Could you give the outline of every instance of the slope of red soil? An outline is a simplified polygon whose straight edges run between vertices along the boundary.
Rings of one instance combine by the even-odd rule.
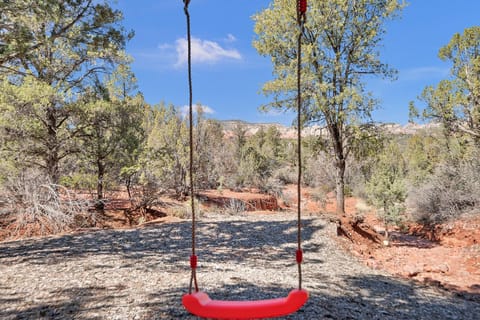
[[[271,195],[258,193],[254,190],[250,190],[242,192],[237,192],[229,190],[224,190],[220,191],[216,190],[206,190],[198,193],[198,197],[202,200],[202,204],[208,207],[214,206],[219,208],[223,208],[231,206],[239,205],[245,209],[245,211],[275,211],[280,209],[277,198]]]
[[[382,269],[399,276],[416,280],[454,290],[479,295],[480,290],[480,215],[465,218],[448,224],[436,226],[433,230],[423,230],[417,225],[412,225],[405,234],[397,230],[391,232],[391,240],[388,247],[364,237],[356,237],[353,242],[345,237],[338,238],[340,244],[348,250],[359,257],[369,266],[376,269]],[[382,236],[383,225],[372,212],[363,215],[365,219],[365,223]],[[356,198],[349,198],[346,202],[346,217],[352,219],[357,213],[355,207]],[[326,209],[327,214],[335,214],[335,209],[334,199],[328,199]]]

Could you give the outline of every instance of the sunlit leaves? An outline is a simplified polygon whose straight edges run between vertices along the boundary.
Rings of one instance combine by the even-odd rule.
[[[422,115],[424,119],[432,119],[444,125],[446,132],[450,134],[457,133],[461,133],[471,137],[477,146],[480,146],[480,27],[472,27],[464,30],[463,34],[456,33],[447,45],[443,47],[439,50],[439,57],[443,60],[450,61],[452,65],[451,71],[452,79],[443,80],[435,87],[430,86],[425,88],[420,98],[427,103],[427,105]]]
[[[370,114],[378,103],[370,92],[366,92],[364,83],[366,75],[394,78],[396,72],[380,60],[379,46],[385,31],[384,26],[385,21],[396,17],[404,6],[404,2],[397,0],[330,0],[328,1],[309,1],[307,18],[302,35],[302,106],[303,122],[308,123],[317,123],[326,127],[330,136],[329,143],[337,171],[337,194],[343,194],[343,178],[347,156],[358,140],[351,136],[359,130],[352,128],[361,126],[370,119]],[[301,31],[296,18],[296,7],[291,0],[274,0],[270,7],[254,16],[256,37],[254,45],[258,52],[262,55],[271,57],[273,68],[273,79],[263,86],[263,93],[273,96],[273,102],[262,107],[264,109],[297,110],[296,80],[298,59],[297,40]]]

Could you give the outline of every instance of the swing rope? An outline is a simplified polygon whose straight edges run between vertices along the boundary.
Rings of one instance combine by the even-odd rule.
[[[302,270],[301,266],[303,259],[302,241],[301,230],[302,232],[301,223],[301,200],[302,164],[302,150],[301,146],[302,118],[301,108],[302,104],[301,87],[301,71],[302,63],[301,59],[302,53],[302,38],[304,31],[304,25],[306,21],[306,14],[307,4],[306,0],[297,0],[297,20],[299,28],[299,33],[297,41],[297,157],[298,167],[297,190],[297,244],[296,259],[298,267],[298,282],[299,280],[298,288],[302,290]]]
[[[191,233],[192,242],[190,261],[191,271],[191,275],[189,287],[189,291],[190,295],[194,286],[195,292],[199,292],[196,274],[197,263],[198,259],[196,255],[196,219],[194,195],[194,191],[193,162],[194,164],[193,155],[193,148],[194,150],[193,141],[193,93],[191,65],[191,29],[190,16],[188,8],[190,0],[183,0],[184,4],[184,10],[187,22],[188,62],[188,72],[189,94],[189,166],[189,171],[190,193],[192,221]]]
[[[297,0],[297,20],[299,28],[299,33],[297,41],[297,49],[298,53],[297,62],[297,156],[298,168],[297,191],[297,241],[296,260],[298,267],[298,289],[302,291],[302,270],[301,265],[303,261],[302,240],[301,231],[301,192],[302,170],[302,153],[301,145],[302,119],[301,108],[302,104],[301,87],[301,70],[302,64],[301,60],[302,50],[302,38],[304,31],[304,25],[306,21],[307,0]],[[198,293],[199,291],[196,272],[198,261],[195,250],[196,246],[196,219],[194,195],[195,195],[193,174],[194,170],[193,160],[193,100],[192,77],[191,44],[191,33],[189,7],[190,0],[183,0],[187,24],[188,79],[189,89],[189,146],[190,150],[189,159],[189,169],[190,195],[192,218],[192,224],[191,231],[192,243],[190,260],[191,274],[189,288],[189,293],[191,296],[193,289]]]

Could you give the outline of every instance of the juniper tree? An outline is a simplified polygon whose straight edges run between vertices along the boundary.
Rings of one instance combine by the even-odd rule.
[[[452,62],[451,74],[452,78],[443,80],[436,86],[427,86],[422,93],[421,98],[426,104],[426,108],[423,110],[422,118],[436,121],[443,124],[446,133],[450,134],[460,133],[469,136],[477,147],[480,147],[480,27],[476,26],[464,30],[463,34],[458,33],[454,35],[448,44],[439,50],[439,56],[442,60]],[[411,109],[411,115],[418,117],[419,113],[412,104]]]
[[[385,228],[385,237],[388,242],[389,236],[389,226],[400,221],[404,208],[404,202],[406,198],[405,174],[405,162],[402,155],[395,142],[390,142],[379,156],[373,174],[367,183],[366,190],[369,199],[379,210],[380,215],[384,222]]]
[[[122,13],[110,7],[107,1],[80,0],[71,0],[31,1],[3,1],[1,6],[10,6],[1,12],[0,53],[0,113],[3,118],[1,131],[7,141],[10,151],[26,159],[29,164],[43,168],[53,183],[57,183],[60,175],[59,168],[61,160],[76,150],[71,138],[79,131],[71,121],[72,115],[79,106],[78,101],[86,86],[91,86],[96,74],[109,71],[115,63],[126,61],[124,51],[126,41],[133,35],[127,33],[121,25]],[[16,6],[21,6],[23,10],[17,11]]]
[[[80,156],[88,165],[86,169],[95,173],[97,180],[97,208],[103,209],[104,190],[106,183],[106,175],[111,174],[118,178],[122,167],[129,167],[136,164],[143,138],[142,119],[146,105],[141,94],[137,91],[136,80],[128,66],[121,65],[110,75],[106,76],[104,80],[97,83],[92,92],[84,97],[87,99],[81,108],[81,112],[75,120],[75,125],[82,129],[78,139],[82,150]]]

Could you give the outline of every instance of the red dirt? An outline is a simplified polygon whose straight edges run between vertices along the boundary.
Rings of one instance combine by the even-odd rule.
[[[391,240],[389,246],[385,246],[369,239],[356,235],[353,242],[345,237],[338,238],[341,245],[359,257],[369,266],[375,269],[381,269],[393,274],[460,292],[475,294],[480,294],[480,215],[464,218],[456,222],[435,227],[434,231],[426,230],[415,224],[411,224],[407,233],[403,233],[398,230],[391,231]],[[377,231],[379,235],[384,228],[382,224],[373,213],[364,214],[365,220],[364,224]],[[356,213],[355,204],[357,200],[353,198],[347,198],[347,202],[345,219],[353,220]],[[335,209],[334,199],[329,199],[326,208],[327,214],[335,214]]]
[[[220,191],[216,190],[206,190],[208,191],[203,191],[198,194],[200,198],[203,198],[202,204],[208,207],[215,206],[220,208],[224,208],[230,206],[233,200],[239,201],[242,204],[246,211],[275,211],[280,209],[277,200],[277,198],[271,195],[263,194],[250,190],[243,192],[237,192],[229,190],[224,190]]]
[[[357,225],[352,223],[357,215],[357,199],[348,196],[345,203],[346,213],[342,218],[336,214],[335,198],[332,194],[327,195],[324,204],[312,200],[316,191],[308,188],[302,188],[302,206],[304,214],[312,214],[329,217],[332,222],[340,220],[350,234],[352,241],[345,237],[337,237],[339,245],[350,251],[370,267],[385,270],[392,274],[436,285],[459,292],[480,294],[480,215],[463,218],[453,223],[441,225],[429,230],[419,225],[409,224],[407,232],[403,233],[398,230],[392,231],[390,245],[385,246],[381,244],[383,225],[372,212],[362,213],[364,220]],[[180,221],[175,215],[175,208],[185,208],[185,202],[175,200],[171,198],[164,199],[164,206],[148,212],[129,212],[129,203],[125,192],[118,192],[110,195],[112,200],[107,204],[105,212],[97,218],[96,228],[129,228],[140,225]],[[282,198],[278,200],[271,196],[257,193],[254,189],[245,192],[221,191],[213,190],[201,192],[202,206],[228,206],[232,198],[245,203],[246,209],[255,212],[275,212],[271,210],[294,210],[296,206],[296,186],[287,186],[284,190]],[[8,231],[0,222],[0,241],[8,236]],[[25,236],[32,236],[35,230],[31,228],[19,234]]]
[[[365,220],[360,225],[360,230],[364,232],[363,236],[356,232],[352,232],[353,243],[345,237],[338,237],[339,244],[359,257],[366,264],[375,269],[381,269],[395,275],[439,286],[459,292],[480,294],[480,215],[462,219],[453,223],[436,226],[433,231],[412,223],[408,225],[408,231],[404,233],[400,232],[397,228],[391,231],[391,240],[388,247],[383,245],[383,223],[377,218],[373,212],[361,213]],[[346,215],[342,217],[337,216],[334,194],[328,194],[324,204],[312,200],[313,189],[307,188],[302,188],[302,205],[304,213],[326,215],[332,222],[340,218],[345,222],[354,220],[359,210],[357,208],[358,199],[351,197],[345,198],[345,207]],[[294,209],[296,205],[296,185],[284,188],[283,197],[288,201],[279,200],[279,206],[284,209]]]

